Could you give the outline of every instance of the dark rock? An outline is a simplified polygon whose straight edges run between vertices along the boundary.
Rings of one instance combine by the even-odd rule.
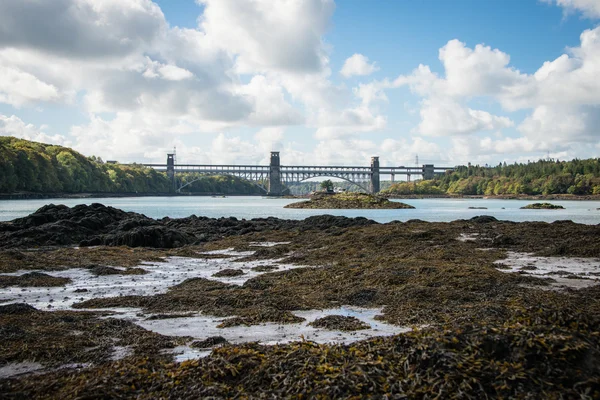
[[[224,269],[212,275],[214,277],[231,277],[240,276],[246,274],[240,269]]]
[[[39,311],[32,306],[24,303],[11,303],[13,304],[4,305],[0,306],[0,315],[18,315],[29,314],[34,313]]]
[[[304,220],[285,220],[272,217],[249,220],[240,220],[236,218],[212,218],[193,216],[178,219],[164,218],[157,220],[132,212],[127,212],[95,203],[90,205],[78,205],[70,208],[63,205],[47,205],[28,216],[5,223],[0,223],[0,249],[41,247],[46,246],[65,246],[78,245],[82,247],[107,245],[114,246],[173,248],[220,239],[224,237],[250,234],[255,232],[285,230],[305,231],[312,230],[328,230],[332,234],[341,235],[345,228],[375,224],[376,222],[363,217],[351,218],[340,216],[324,215],[310,217]]]
[[[0,276],[0,288],[7,287],[56,287],[63,286],[71,282],[71,279],[62,277],[56,277],[40,272],[30,272],[18,276],[4,275]]]
[[[501,234],[492,239],[492,244],[495,246],[507,246],[514,245],[518,243],[518,240],[511,236]]]
[[[318,328],[322,328],[330,330],[351,331],[361,330],[365,329],[369,329],[372,327],[356,318],[355,317],[338,315],[330,315],[317,319],[308,325]]]
[[[480,216],[477,216],[470,219],[471,222],[478,223],[490,223],[499,221],[495,218],[496,217],[491,216],[484,215]]]
[[[347,301],[349,305],[358,306],[366,306],[372,303],[376,298],[378,293],[376,289],[363,289],[350,294],[346,297],[346,301]]]

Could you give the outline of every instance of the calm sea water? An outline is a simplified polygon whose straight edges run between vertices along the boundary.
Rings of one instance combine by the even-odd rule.
[[[167,216],[175,218],[194,215],[218,218],[231,216],[248,219],[271,216],[288,219],[302,219],[309,216],[327,214],[353,217],[362,216],[382,223],[395,220],[404,221],[411,219],[418,219],[430,221],[451,221],[459,219],[466,219],[479,215],[492,215],[501,220],[522,221],[540,221],[571,220],[575,222],[587,224],[600,224],[600,201],[549,201],[550,203],[562,205],[565,210],[523,210],[519,208],[533,202],[525,200],[470,199],[420,199],[400,200],[417,208],[416,209],[386,210],[328,210],[284,209],[284,205],[300,200],[253,197],[231,197],[223,198],[201,197],[144,197],[140,198],[53,199],[33,200],[14,200],[0,201],[0,221],[6,221],[25,216],[49,203],[70,205],[100,203],[129,211],[139,212],[153,218],[161,218]],[[487,207],[487,209],[469,209],[469,207]]]

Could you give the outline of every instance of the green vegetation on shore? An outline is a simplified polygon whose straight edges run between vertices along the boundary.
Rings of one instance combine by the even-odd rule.
[[[394,184],[384,192],[391,194],[404,195],[412,194],[425,195],[517,195],[521,194],[532,195],[566,194],[579,195],[595,195],[600,194],[600,159],[594,159],[580,160],[576,159],[571,161],[551,161],[543,160],[526,164],[499,165],[491,168],[478,166],[458,166],[456,170],[437,177],[433,180],[412,182],[402,182]]]
[[[72,149],[60,146],[44,144],[11,137],[0,137],[0,193],[28,192],[47,193],[167,193],[172,189],[170,181],[164,173],[136,164],[118,164],[106,163],[94,156],[86,157]],[[195,193],[251,194],[263,193],[260,188],[245,180],[231,176],[201,176],[197,174],[185,174],[180,177],[187,182],[198,180],[186,187],[184,191]]]

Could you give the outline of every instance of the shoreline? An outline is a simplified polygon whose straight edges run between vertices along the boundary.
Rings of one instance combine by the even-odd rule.
[[[267,197],[267,194],[235,194],[213,193],[46,193],[17,192],[13,193],[0,193],[0,201],[5,200],[60,199],[85,199],[108,198],[162,197],[211,197],[215,196],[222,197]],[[471,199],[494,200],[528,200],[532,201],[541,200],[570,201],[600,201],[600,195],[586,195],[582,196],[565,194],[541,195],[419,195],[415,194],[403,195],[382,194],[381,196],[390,199]],[[295,199],[305,199],[310,197],[306,195],[269,196],[272,198]]]
[[[240,197],[244,196],[257,197],[265,197],[267,194],[235,194],[213,193],[41,193],[19,192],[17,193],[0,193],[0,201],[5,200],[21,200],[44,199],[84,199],[107,198],[124,198],[147,197],[211,197],[215,196],[222,197]]]
[[[576,201],[600,201],[600,195],[589,195],[581,196],[565,194],[555,194],[553,195],[387,195],[386,198],[391,199],[471,199],[494,200],[528,200],[532,201],[539,200]]]

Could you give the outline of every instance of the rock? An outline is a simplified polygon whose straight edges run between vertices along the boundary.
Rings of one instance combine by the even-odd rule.
[[[491,216],[484,215],[480,216],[477,216],[470,219],[471,222],[478,223],[487,223],[496,222],[498,221],[495,217]]]
[[[56,277],[40,272],[30,272],[18,276],[8,275],[4,275],[0,276],[0,288],[7,287],[56,287],[63,286],[71,282],[71,278]]]
[[[514,237],[500,234],[501,235],[499,235],[492,239],[492,244],[495,246],[508,246],[517,244],[518,242]]]
[[[11,303],[13,304],[4,305],[0,306],[0,315],[18,315],[29,314],[34,313],[39,311],[32,306],[24,303]]]
[[[549,203],[534,203],[520,208],[523,209],[546,209],[551,210],[560,209],[564,209],[564,207],[560,205],[557,205]]]
[[[341,216],[323,215],[315,216],[309,217],[301,221],[300,225],[300,229],[303,230],[316,229],[321,230],[333,227],[337,227],[346,228],[356,226],[364,226],[378,223],[363,217],[350,218]]]
[[[194,242],[194,237],[173,229],[162,226],[146,226],[142,227],[137,227],[130,230],[105,236],[104,241],[105,245],[115,246],[144,247],[169,248],[180,247]]]
[[[224,269],[212,275],[214,277],[231,277],[240,276],[245,274],[243,270],[239,269]]]
[[[292,203],[285,206],[285,208],[329,209],[414,209],[414,207],[404,203],[398,202],[393,202],[386,198],[376,195],[361,193],[346,193],[334,194],[318,193],[311,196],[311,200],[307,201]]]
[[[376,297],[378,293],[376,289],[363,289],[350,294],[346,297],[348,304],[355,306],[366,306],[373,302]]]
[[[333,315],[330,315],[317,319],[308,325],[318,328],[322,328],[331,330],[352,331],[370,329],[370,325],[367,324],[354,317],[349,316]]]
[[[365,218],[351,218],[339,216],[323,215],[310,217],[304,220],[285,220],[272,217],[243,220],[235,218],[212,218],[193,216],[178,219],[164,218],[157,220],[132,212],[127,212],[95,203],[90,205],[80,205],[70,208],[63,205],[47,205],[26,217],[9,222],[0,223],[0,249],[8,249],[50,246],[117,246],[167,248],[173,248],[220,239],[224,237],[244,235],[256,232],[284,230],[306,231],[316,229],[332,229],[339,234],[341,229],[357,226],[377,224],[373,221]]]

